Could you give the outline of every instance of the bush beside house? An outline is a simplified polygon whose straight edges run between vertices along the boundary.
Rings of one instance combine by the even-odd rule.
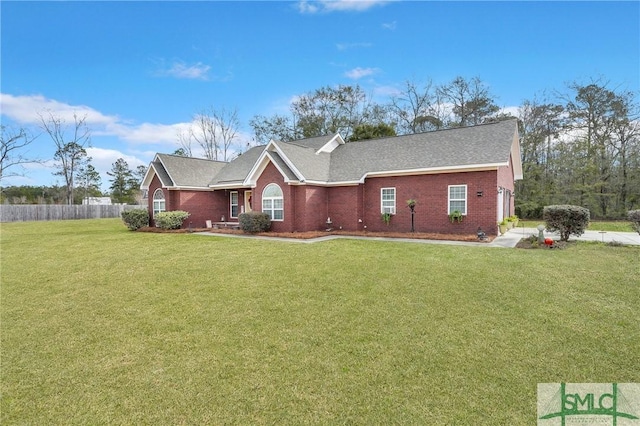
[[[554,205],[544,207],[543,214],[543,219],[545,220],[547,230],[553,232],[560,232],[560,241],[567,241],[570,235],[579,236],[583,234],[589,225],[590,217],[590,213],[588,209],[579,206],[567,205]]]
[[[149,225],[149,214],[147,209],[132,209],[134,210],[122,211],[121,216],[123,221],[129,229],[134,231]]]
[[[190,215],[190,213],[183,211],[177,210],[179,211],[166,211],[155,214],[154,219],[155,224],[162,229],[168,230],[173,229],[177,229],[181,228],[183,223]]]
[[[268,214],[255,211],[243,213],[238,216],[240,229],[247,233],[253,233],[264,232],[269,231],[271,224],[271,220]]]

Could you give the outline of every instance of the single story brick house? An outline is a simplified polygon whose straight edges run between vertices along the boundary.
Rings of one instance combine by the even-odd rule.
[[[475,234],[479,228],[491,236],[498,233],[497,223],[514,212],[514,182],[523,177],[516,119],[501,122],[401,136],[346,143],[339,134],[287,142],[271,141],[266,145],[254,147],[228,163],[162,154],[156,154],[140,187],[149,193],[149,210],[152,216],[160,211],[183,210],[192,214],[182,226],[205,227],[208,222],[237,222],[239,214],[253,210],[267,212],[272,220],[272,230],[278,232],[298,232],[323,230],[329,227],[349,231],[411,232],[411,212],[406,203],[409,199],[415,200],[414,232]],[[456,210],[462,213],[462,222],[451,222],[449,214]],[[391,213],[391,220],[387,225],[382,219],[382,213]]]

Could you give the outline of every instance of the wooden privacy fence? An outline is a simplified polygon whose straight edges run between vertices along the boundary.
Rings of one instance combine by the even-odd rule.
[[[135,209],[147,209],[146,205],[0,205],[0,222],[37,221],[71,220],[78,219],[119,218],[123,211]]]

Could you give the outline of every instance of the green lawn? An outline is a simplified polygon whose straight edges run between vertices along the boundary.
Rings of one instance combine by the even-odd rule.
[[[620,247],[583,243],[564,250],[524,250],[351,240],[306,244],[181,234],[129,233],[119,220],[102,220],[1,224],[1,258],[1,424],[390,424],[527,425],[536,423],[536,384],[544,382],[640,382],[640,281],[638,277],[639,247]]]

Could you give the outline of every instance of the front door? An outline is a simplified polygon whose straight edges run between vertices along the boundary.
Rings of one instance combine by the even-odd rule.
[[[251,212],[252,210],[251,206],[252,202],[252,191],[245,191],[244,194],[244,211],[247,212]]]

